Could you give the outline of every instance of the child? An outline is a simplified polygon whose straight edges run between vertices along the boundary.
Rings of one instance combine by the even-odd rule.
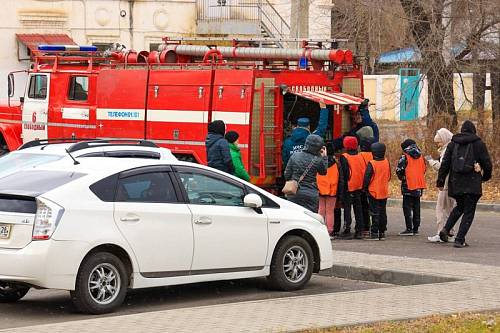
[[[233,165],[234,167],[234,175],[237,177],[246,181],[250,181],[250,177],[243,164],[240,149],[238,145],[239,134],[234,131],[228,131],[225,135],[225,139],[228,141]]]
[[[319,209],[318,213],[324,217],[328,231],[333,240],[334,235],[334,210],[336,203],[337,196],[341,194],[343,186],[342,177],[342,171],[334,155],[333,147],[327,146],[328,162],[329,167],[326,175],[317,175],[317,182],[320,196],[319,199]]]
[[[369,210],[369,202],[367,194],[364,190],[361,194],[361,201],[363,213],[363,223],[364,227],[363,232],[363,238],[367,238],[370,237],[370,226],[371,224]],[[371,150],[371,146],[374,142],[374,139],[371,137],[365,137],[360,139],[360,155],[364,158],[365,165],[368,165],[368,162],[372,160],[373,156]]]
[[[419,234],[420,218],[420,199],[426,186],[425,178],[426,166],[425,161],[419,148],[414,140],[410,139],[406,139],[401,145],[403,152],[396,169],[396,173],[401,182],[401,188],[403,196],[403,211],[405,219],[406,229],[398,234],[401,236],[413,236]]]
[[[361,194],[363,183],[363,178],[366,167],[363,157],[357,151],[358,145],[358,141],[356,137],[346,136],[343,141],[343,145],[346,151],[347,152],[340,156],[340,165],[343,171],[344,188],[345,192],[344,199],[344,216],[345,228],[342,237],[347,239],[351,238],[351,234],[350,230],[352,221],[351,210],[351,206],[354,210],[355,222],[355,239],[362,239],[362,232],[364,228],[363,216],[361,200]]]
[[[372,217],[371,233],[369,239],[372,240],[381,240],[385,239],[385,234],[387,223],[386,205],[389,194],[389,183],[391,176],[390,166],[388,161],[385,157],[386,147],[383,143],[374,143],[371,147],[374,159],[368,162],[367,168],[364,177],[363,190],[367,193],[370,207],[370,214]]]

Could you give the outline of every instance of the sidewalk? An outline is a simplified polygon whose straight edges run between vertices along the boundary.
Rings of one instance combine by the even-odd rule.
[[[460,264],[438,260],[399,257],[342,251],[335,251],[335,265],[409,273],[419,275],[430,275],[458,279],[458,281],[432,284],[401,286],[370,290],[296,297],[179,309],[113,317],[99,318],[63,323],[3,330],[1,332],[21,333],[26,332],[51,332],[82,333],[99,331],[104,332],[238,332],[271,332],[294,331],[311,328],[351,325],[377,321],[409,319],[438,313],[445,314],[467,311],[478,311],[500,309],[500,267],[465,263]]]
[[[496,212],[500,213],[500,203],[483,203],[481,202],[477,204],[477,208],[476,211],[481,212]],[[402,207],[402,199],[400,198],[389,198],[387,204],[388,207]],[[422,200],[421,203],[421,208],[424,209],[435,209],[436,205],[436,201]]]

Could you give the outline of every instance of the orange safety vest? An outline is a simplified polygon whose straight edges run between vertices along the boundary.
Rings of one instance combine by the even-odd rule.
[[[362,189],[363,183],[364,174],[366,170],[366,164],[363,156],[359,154],[353,155],[347,153],[342,154],[347,160],[349,168],[348,183],[348,192],[351,192]]]
[[[337,163],[328,168],[326,175],[317,175],[317,182],[320,195],[331,196],[336,196],[337,192],[337,188],[339,179],[339,172]]]
[[[410,190],[425,189],[426,187],[425,175],[426,169],[426,165],[423,157],[421,156],[416,159],[412,158],[410,155],[405,153],[407,161],[407,165],[405,171],[405,175],[408,189]]]
[[[366,165],[369,161],[373,160],[373,156],[372,152],[360,152],[361,156],[362,155]]]
[[[373,175],[369,185],[368,190],[371,196],[377,200],[386,199],[389,197],[389,182],[391,178],[391,174],[390,165],[387,159],[385,159],[380,161],[376,160],[372,160],[367,163],[372,164]]]

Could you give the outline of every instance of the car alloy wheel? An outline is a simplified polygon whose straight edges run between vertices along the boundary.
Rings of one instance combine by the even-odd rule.
[[[98,304],[105,305],[113,302],[118,295],[121,287],[121,280],[117,268],[108,263],[102,263],[95,267],[89,276],[88,283],[88,291],[93,300]]]
[[[283,270],[286,278],[289,282],[296,283],[300,282],[307,274],[308,266],[308,258],[304,249],[300,246],[296,245],[288,249],[288,250],[283,258]]]

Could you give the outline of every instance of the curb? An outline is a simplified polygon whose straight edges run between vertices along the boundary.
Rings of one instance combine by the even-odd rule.
[[[477,206],[476,211],[485,212],[493,212],[500,213],[500,204],[480,203],[478,203]],[[396,198],[389,198],[387,202],[387,207],[401,207],[402,205],[402,199]],[[421,208],[426,209],[435,209],[436,205],[436,201],[433,201],[421,200]]]

